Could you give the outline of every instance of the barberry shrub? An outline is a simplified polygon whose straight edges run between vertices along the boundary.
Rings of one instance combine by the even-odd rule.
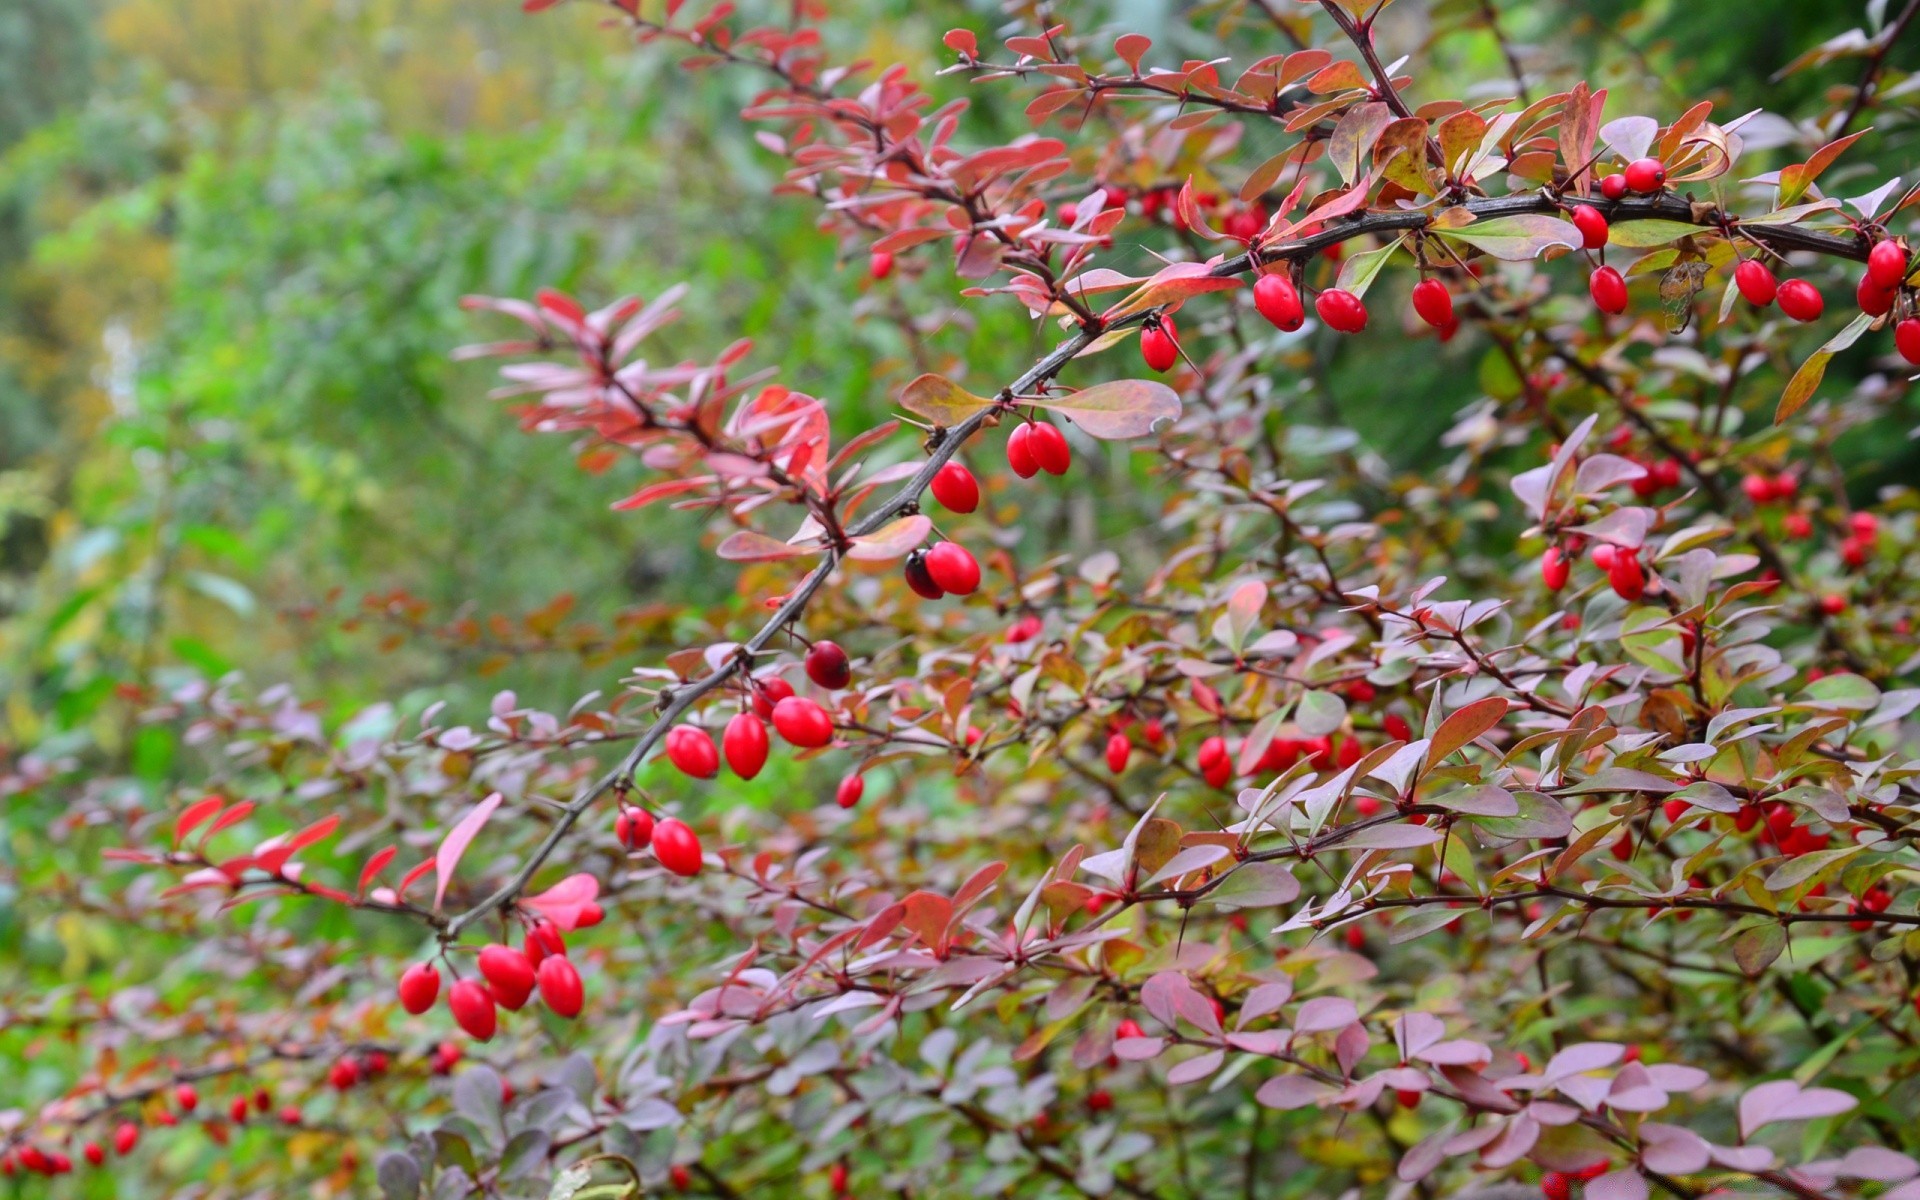
[[[763,24],[723,4],[570,4],[539,18],[751,81],[750,137],[788,165],[774,204],[814,204],[883,322],[955,304],[1022,308],[1051,345],[1015,375],[990,379],[936,345],[875,428],[757,371],[752,346],[688,347],[671,325],[700,282],[654,297],[471,299],[519,422],[633,485],[607,499],[640,523],[665,505],[705,515],[712,561],[748,601],[727,620],[662,621],[641,665],[559,712],[500,693],[487,715],[352,724],[334,738],[289,695],[214,680],[147,695],[143,720],[184,730],[207,774],[176,773],[158,810],[110,783],[114,765],[24,754],[0,778],[8,803],[113,834],[88,902],[133,927],[192,928],[229,951],[184,1009],[141,992],[9,997],[6,1022],[89,1044],[83,1074],[0,1112],[8,1173],[101,1172],[220,1193],[223,1154],[338,1195],[459,1196],[1245,1196],[1422,1195],[1920,1197],[1920,763],[1915,744],[1916,494],[1885,478],[1920,341],[1903,164],[1872,161],[1868,121],[1898,99],[1889,61],[1918,4],[1811,52],[1796,69],[1855,71],[1791,132],[1699,102],[1635,114],[1589,83],[1527,68],[1484,6],[1434,5],[1434,35],[1498,40],[1506,77],[1406,75],[1380,0],[1207,4],[1235,55],[1195,62],[1100,24],[1101,5],[1024,6],[944,36],[945,78],[837,57],[831,5],[799,0]],[[1341,427],[1332,371],[1419,409],[1420,390],[1374,371],[1391,342],[1478,377],[1483,396],[1452,417],[1435,468],[1404,476]],[[1015,97],[1031,127],[1013,136],[970,113],[965,92]],[[1100,543],[1070,513],[1090,495],[1120,524]],[[732,802],[764,770],[785,782],[771,808]],[[1859,368],[1848,391],[1822,385],[1840,355]]]

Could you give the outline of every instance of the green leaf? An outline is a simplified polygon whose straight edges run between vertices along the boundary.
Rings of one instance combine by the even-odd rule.
[[[1404,241],[1404,237],[1385,246],[1353,256],[1343,263],[1338,277],[1337,286],[1363,297],[1387,262],[1399,251]]]
[[[1663,245],[1682,237],[1707,232],[1700,227],[1684,222],[1659,219],[1643,219],[1622,222],[1611,226],[1608,239],[1610,245],[1628,248],[1643,248]]]
[[[944,427],[956,426],[973,414],[992,405],[993,400],[972,395],[945,377],[934,374],[923,374],[910,382],[901,394],[900,405],[906,410]]]
[[[1750,977],[1757,977],[1780,956],[1787,946],[1787,937],[1784,928],[1774,921],[1749,927],[1736,936],[1733,945],[1734,958],[1740,969]]]
[[[1791,378],[1777,406],[1774,421],[1776,425],[1782,424],[1800,410],[1812,397],[1822,381],[1828,364],[1837,353],[1849,347],[1871,326],[1873,318],[1862,312],[1806,360]]]
[[[1577,228],[1567,221],[1542,214],[1523,214],[1480,221],[1460,229],[1437,229],[1432,232],[1440,236],[1465,242],[1496,258],[1509,261],[1530,261],[1556,245],[1575,251],[1582,245],[1583,239]]]

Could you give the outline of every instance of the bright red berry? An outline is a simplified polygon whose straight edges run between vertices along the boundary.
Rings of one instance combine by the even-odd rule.
[[[347,1057],[336,1061],[329,1071],[329,1084],[337,1091],[347,1091],[361,1080],[361,1072],[357,1063]]]
[[[1920,319],[1910,317],[1902,320],[1896,324],[1894,331],[1896,349],[1902,358],[1911,365],[1920,365]]]
[[[910,589],[923,598],[933,600],[942,598],[946,593],[933,578],[927,564],[927,553],[922,550],[914,550],[906,558],[903,569],[903,575]]]
[[[682,1164],[673,1164],[670,1169],[669,1173],[672,1184],[677,1190],[686,1191],[691,1185],[691,1174],[688,1168]]]
[[[1455,323],[1453,298],[1443,282],[1429,277],[1416,284],[1412,292],[1412,303],[1416,313],[1425,323],[1437,329],[1443,329]]]
[[[751,779],[757,776],[766,763],[769,751],[769,742],[765,724],[759,717],[750,712],[741,712],[731,718],[723,733],[722,749],[729,768],[742,779]]]
[[[1891,291],[1904,282],[1908,268],[1908,253],[1899,243],[1889,240],[1884,240],[1875,244],[1869,254],[1867,265],[1868,277],[1882,290]]]
[[[859,774],[853,774],[842,778],[836,790],[836,802],[842,809],[851,809],[859,803],[864,793],[864,778]]]
[[[1542,579],[1548,589],[1556,592],[1565,587],[1570,577],[1571,563],[1557,546],[1549,546],[1543,554],[1540,565]]]
[[[506,945],[496,943],[483,947],[478,957],[478,969],[487,982],[495,1001],[511,1011],[517,1011],[525,1004],[535,985],[535,974],[533,964],[523,952]]]
[[[1157,372],[1164,372],[1172,368],[1179,358],[1177,333],[1170,319],[1162,316],[1157,324],[1143,327],[1140,343],[1143,359],[1148,367]]]
[[[1315,309],[1321,320],[1329,327],[1341,333],[1353,334],[1363,331],[1367,325],[1368,315],[1363,301],[1350,291],[1336,288],[1321,292],[1315,302]]]
[[[408,967],[401,976],[398,985],[398,995],[403,1008],[410,1014],[419,1015],[431,1008],[438,996],[440,985],[440,974],[431,963],[417,963]]]
[[[83,1146],[83,1155],[89,1164],[97,1167],[103,1164],[105,1157],[105,1152],[97,1142],[89,1141]]]
[[[1882,288],[1870,273],[1862,276],[1856,288],[1856,302],[1861,311],[1870,316],[1878,317],[1890,312],[1897,297],[1897,288]]]
[[[183,1083],[176,1086],[175,1095],[176,1102],[182,1111],[190,1113],[194,1111],[198,1103],[198,1093],[191,1084]]]
[[[1594,271],[1590,279],[1590,294],[1595,304],[1602,312],[1612,315],[1622,314],[1628,306],[1627,285],[1618,271],[1611,267],[1602,267]]]
[[[795,693],[791,684],[780,676],[770,676],[757,682],[752,695],[752,702],[755,713],[764,721],[771,719],[774,706],[782,699]]]
[[[1125,772],[1132,749],[1132,741],[1124,733],[1113,733],[1108,739],[1105,749],[1105,759],[1109,770],[1116,775]]]
[[[1812,536],[1813,526],[1810,517],[1803,513],[1788,513],[1783,520],[1783,531],[1790,539],[1802,540]]]
[[[1609,233],[1609,225],[1605,217],[1596,207],[1589,205],[1577,205],[1571,211],[1570,217],[1572,222],[1581,233],[1584,249],[1599,249],[1607,244]]]
[[[1627,189],[1627,181],[1625,175],[1618,173],[1612,173],[1600,179],[1600,189],[1603,196],[1609,200],[1618,201],[1626,195]]]
[[[665,738],[668,758],[682,772],[696,779],[710,779],[718,774],[719,757],[710,735],[702,728],[690,725],[679,725],[669,731]]]
[[[806,656],[804,665],[807,675],[816,685],[831,691],[847,687],[851,679],[851,667],[848,655],[836,642],[822,639],[813,643]]]
[[[1571,1200],[1571,1182],[1568,1176],[1559,1172],[1550,1172],[1543,1175],[1541,1181],[1541,1192],[1544,1200]]]
[[[536,966],[549,955],[566,956],[567,948],[560,932],[550,921],[541,920],[528,928],[524,943],[524,949],[529,961]],[[646,815],[649,840],[654,829],[651,815],[641,810],[632,810]]]
[[[795,696],[783,700],[776,706],[773,719],[776,732],[792,745],[803,748],[816,748],[828,745],[833,739],[833,721],[821,705],[809,698]],[[660,835],[656,830],[656,843]]]
[[[1040,469],[1054,476],[1064,475],[1071,466],[1071,449],[1062,431],[1049,422],[1040,421],[1032,423],[1029,444],[1032,450],[1034,459]]]
[[[537,984],[543,1003],[558,1016],[570,1019],[578,1016],[582,1008],[584,995],[581,977],[569,959],[559,956],[551,956],[542,961],[537,973]]]
[[[1040,467],[1034,452],[1032,438],[1032,424],[1022,421],[1015,426],[1008,439],[1006,450],[1009,465],[1016,475],[1022,479],[1031,478],[1039,472]]]
[[[869,264],[869,274],[875,280],[881,280],[886,278],[892,271],[894,259],[890,252],[877,250],[871,253]]]
[[[1778,290],[1778,282],[1772,270],[1764,263],[1756,259],[1747,259],[1740,262],[1734,273],[1735,284],[1744,298],[1754,307],[1763,308],[1773,303]]]
[[[1284,274],[1268,273],[1256,280],[1253,291],[1255,306],[1260,315],[1280,330],[1287,332],[1297,331],[1304,323],[1304,308],[1297,288]]]
[[[284,1124],[290,1126],[299,1126],[303,1120],[303,1112],[298,1106],[289,1104],[281,1108],[277,1114],[280,1121]],[[483,1038],[479,1040],[487,1040]]]
[[[936,501],[954,513],[972,513],[977,509],[980,499],[980,490],[977,480],[967,467],[959,463],[950,461],[942,466],[932,478],[930,489]]]
[[[973,593],[980,583],[980,568],[973,556],[965,547],[951,541],[942,541],[929,548],[926,553],[926,568],[933,582],[945,593],[964,596]]]
[[[624,848],[630,851],[644,850],[651,840],[654,826],[652,814],[644,809],[630,806],[624,808],[616,820],[615,827],[616,838]]]
[[[689,878],[698,873],[702,865],[702,853],[699,840],[689,826],[675,818],[665,818],[658,823],[653,840],[653,852],[661,865],[673,873]]]
[[[1666,182],[1666,171],[1663,163],[1657,158],[1648,157],[1636,160],[1627,166],[1624,172],[1626,188],[1636,193],[1647,194],[1659,192]]]
[[[459,1026],[472,1037],[483,1042],[492,1039],[497,1029],[497,1015],[494,998],[482,984],[470,979],[456,981],[449,992],[449,1008]]]
[[[1618,548],[1608,569],[1609,583],[1617,595],[1628,601],[1636,601],[1644,594],[1646,583],[1645,571],[1639,560],[1637,552]]]
[[[1839,593],[1829,593],[1820,597],[1818,603],[1820,611],[1824,614],[1830,616],[1837,616],[1843,613],[1847,607],[1847,598]]]
[[[1820,318],[1824,310],[1824,299],[1821,294],[1812,284],[1800,279],[1791,279],[1780,283],[1777,292],[1777,299],[1781,309],[1792,320],[1803,323],[1811,322]]]
[[[130,1153],[135,1147],[139,1139],[139,1127],[131,1121],[123,1121],[114,1130],[114,1147],[117,1154],[124,1156]]]

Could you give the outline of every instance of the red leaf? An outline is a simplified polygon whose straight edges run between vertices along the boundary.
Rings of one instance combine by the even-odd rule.
[[[629,496],[612,504],[611,508],[616,511],[628,511],[648,505],[658,500],[698,490],[712,482],[712,476],[667,480],[645,486]]]
[[[201,840],[203,844],[216,834],[240,822],[250,815],[256,806],[252,801],[243,801],[236,804],[220,815],[209,827]]]
[[[177,822],[173,842],[175,846],[180,845],[186,835],[220,809],[226,803],[222,797],[215,795],[209,795],[191,805],[182,813]]]
[[[360,895],[364,895],[369,884],[379,873],[397,855],[397,846],[390,845],[378,851],[369,858],[360,875],[357,890]]]
[[[822,547],[815,545],[796,546],[755,531],[743,530],[731,535],[721,543],[716,552],[720,558],[730,561],[774,561],[819,552]]]
[[[296,852],[323,839],[332,833],[340,823],[339,814],[333,814],[309,826],[293,836],[287,844],[289,852]]]
[[[434,904],[436,910],[440,907],[455,870],[469,845],[502,801],[500,793],[494,793],[470,810],[448,833],[436,851],[434,860],[437,882]]]
[[[410,886],[421,878],[435,865],[433,859],[428,859],[417,865],[405,875],[395,892],[396,898],[402,897]]]

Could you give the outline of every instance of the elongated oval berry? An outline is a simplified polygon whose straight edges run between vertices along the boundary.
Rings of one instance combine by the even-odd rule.
[[[568,952],[563,937],[558,929],[551,921],[541,920],[528,928],[524,941],[524,947],[528,960],[536,966],[547,957],[551,955],[565,956]],[[653,828],[651,814],[645,814],[648,819],[648,828],[650,836]]]
[[[1130,759],[1132,744],[1126,734],[1117,732],[1109,736],[1105,749],[1105,759],[1109,770],[1117,775],[1125,771]]]
[[[1635,193],[1648,194],[1658,192],[1666,183],[1666,170],[1662,161],[1657,158],[1648,157],[1635,160],[1627,166],[1624,173],[1626,187]]]
[[[660,821],[654,834],[653,849],[657,861],[668,870],[684,877],[690,877],[698,873],[702,864],[702,854],[700,842],[689,826],[675,818],[668,817]]]
[[[1158,325],[1143,327],[1140,339],[1140,346],[1143,359],[1148,367],[1157,372],[1164,372],[1172,368],[1179,359],[1177,335],[1171,322],[1163,316]]]
[[[1367,326],[1368,314],[1363,301],[1351,291],[1336,288],[1321,292],[1315,301],[1315,309],[1321,320],[1329,327],[1341,333],[1353,334],[1363,331]]]
[[[979,586],[981,575],[979,565],[973,556],[965,547],[950,541],[942,541],[929,548],[926,553],[926,568],[934,583],[945,593],[964,596],[973,593]]]
[[[1427,324],[1437,329],[1444,329],[1455,323],[1453,298],[1443,282],[1437,279],[1429,278],[1420,281],[1412,290],[1412,304],[1417,314]]]
[[[668,759],[684,773],[697,779],[710,779],[717,775],[719,764],[718,753],[708,732],[696,726],[680,725],[670,730],[665,739]]]
[[[1824,312],[1824,299],[1818,289],[1805,280],[1791,279],[1780,283],[1777,292],[1777,299],[1782,312],[1797,322],[1806,323],[1818,320]]]
[[[1202,741],[1196,752],[1196,763],[1204,770],[1219,762],[1225,761],[1229,758],[1227,745],[1224,738],[1217,736],[1210,736]]]
[[[196,1090],[191,1084],[183,1083],[177,1086],[175,1090],[175,1100],[182,1111],[190,1113],[196,1109],[198,1102],[198,1095]]]
[[[1599,209],[1591,205],[1575,205],[1571,210],[1570,219],[1582,235],[1583,247],[1590,250],[1602,248],[1607,244],[1609,236],[1609,224]]]
[[[842,778],[836,790],[836,802],[842,809],[850,809],[858,804],[864,795],[864,778],[859,774],[853,774]]]
[[[577,1017],[583,1007],[584,991],[581,978],[575,966],[566,957],[552,956],[542,961],[537,973],[537,983],[542,1002],[558,1016],[569,1019]]]
[[[1644,594],[1646,579],[1645,572],[1636,552],[1617,548],[1608,571],[1609,583],[1617,595],[1628,601],[1636,601]]]
[[[1920,320],[1910,317],[1897,323],[1894,331],[1896,348],[1902,358],[1912,365],[1920,365]]]
[[[1856,302],[1861,311],[1870,316],[1877,317],[1884,315],[1891,310],[1898,294],[1896,288],[1886,288],[1879,285],[1869,272],[1860,278],[1856,291]]]
[[[1602,312],[1612,315],[1617,315],[1627,310],[1628,294],[1626,283],[1618,271],[1611,267],[1600,267],[1590,277],[1590,294],[1595,304]]]
[[[139,1127],[131,1121],[123,1121],[115,1128],[114,1137],[115,1152],[122,1156],[129,1154],[135,1147],[139,1138]]]
[[[1612,173],[1600,179],[1600,189],[1603,196],[1608,200],[1617,201],[1623,198],[1627,191],[1627,181],[1625,175],[1620,173]]]
[[[930,489],[936,501],[954,513],[972,513],[977,509],[980,499],[980,490],[977,480],[967,467],[957,462],[947,462],[932,477]]]
[[[481,983],[472,980],[458,980],[449,991],[449,1007],[457,1024],[472,1037],[482,1042],[491,1040],[497,1029],[497,1015],[494,998]]]
[[[1748,303],[1758,308],[1764,308],[1773,303],[1778,290],[1778,281],[1770,268],[1757,259],[1746,259],[1739,263],[1734,272],[1734,278],[1736,286]]]
[[[518,1011],[525,1004],[535,985],[535,970],[527,955],[509,946],[495,943],[483,947],[478,957],[478,969],[487,982],[495,1001],[511,1011]]]
[[[809,698],[794,696],[781,701],[774,711],[774,725],[780,736],[791,744],[803,748],[816,748],[828,745],[833,737],[832,719],[818,703]],[[661,833],[656,830],[656,844]]]
[[[1256,309],[1262,317],[1284,332],[1293,332],[1301,329],[1305,319],[1304,307],[1297,288],[1284,274],[1270,273],[1261,276],[1255,283],[1253,291]]]
[[[1040,467],[1032,446],[1032,425],[1022,420],[1009,435],[1006,450],[1008,464],[1017,476],[1023,479],[1031,478],[1039,472]]]
[[[419,1015],[431,1008],[437,998],[440,987],[440,976],[436,968],[430,963],[417,963],[408,967],[401,976],[397,988],[398,995],[403,1008],[410,1014]]]
[[[1071,466],[1071,449],[1062,431],[1049,422],[1040,421],[1032,424],[1029,444],[1032,449],[1034,459],[1040,469],[1054,476],[1064,475]]]
[[[934,600],[942,598],[946,592],[934,581],[927,564],[927,557],[925,551],[916,549],[907,556],[903,568],[903,575],[910,589],[923,598]]]
[[[723,733],[722,749],[729,768],[742,779],[751,779],[757,776],[767,761],[769,750],[769,740],[765,725],[758,716],[750,712],[741,712],[731,718]]]
[[[1602,542],[1594,544],[1591,554],[1592,561],[1600,570],[1605,571],[1610,569],[1616,555],[1616,547],[1609,543]]]
[[[788,681],[778,676],[770,676],[764,679],[756,681],[758,686],[754,689],[752,699],[754,711],[763,721],[771,719],[772,711],[778,701],[794,694],[794,688]]]
[[[1875,244],[1869,254],[1867,265],[1868,275],[1880,289],[1891,291],[1903,283],[1908,271],[1908,253],[1899,243],[1889,240],[1884,240]]]
[[[821,639],[813,643],[805,657],[804,666],[808,677],[817,685],[828,690],[838,690],[846,687],[851,679],[851,669],[849,657],[838,644],[830,640]]]
[[[650,843],[654,826],[654,820],[650,812],[641,808],[629,806],[624,808],[616,819],[615,828],[616,838],[624,848],[630,851],[643,850]]]
[[[870,255],[869,266],[870,277],[876,281],[885,279],[891,272],[894,261],[893,256],[890,252],[877,250]]]
[[[1565,587],[1570,577],[1571,563],[1557,546],[1550,546],[1543,554],[1540,565],[1542,579],[1548,589],[1557,592]]]

